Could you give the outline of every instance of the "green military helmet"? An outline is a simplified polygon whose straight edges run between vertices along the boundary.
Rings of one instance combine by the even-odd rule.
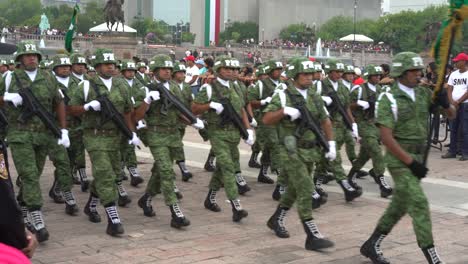
[[[173,73],[180,72],[186,72],[186,66],[183,64],[179,63],[175,63],[173,69]]]
[[[240,70],[241,68],[240,61],[236,58],[231,58],[231,62],[233,66],[234,69],[238,69]]]
[[[121,71],[130,70],[136,71],[137,70],[136,63],[132,60],[122,60],[120,69]]]
[[[10,65],[15,65],[15,60],[14,59],[10,59],[8,63]]]
[[[136,69],[138,70],[143,67],[146,69],[146,65],[147,66],[145,62],[141,61],[142,62],[138,62],[136,65]]]
[[[345,65],[344,73],[347,74],[347,73],[351,74],[355,74],[354,68],[356,68],[352,65]]]
[[[0,59],[0,66],[7,66],[8,68],[8,60],[4,59]]]
[[[87,66],[87,61],[86,57],[81,54],[75,53],[71,55],[70,58],[72,64],[82,64],[86,66]]]
[[[256,70],[255,73],[255,75],[257,78],[262,75],[267,74],[264,68],[266,67],[263,65],[259,65]]]
[[[317,73],[317,72],[322,73],[323,69],[322,68],[322,64],[320,62],[316,61],[313,62],[314,68],[314,72]]]
[[[396,54],[394,58],[393,59],[390,74],[391,77],[399,77],[409,70],[423,70],[424,68],[424,63],[422,59],[418,54],[411,52],[403,52]]]
[[[174,65],[171,58],[167,55],[161,54],[157,54],[159,55],[155,55],[150,61],[149,66],[151,71],[153,71],[159,68],[166,68],[173,69],[174,67]]]
[[[334,59],[328,60],[325,66],[325,72],[328,73],[332,71],[336,71],[343,72],[345,71],[345,66],[341,61]]]
[[[95,67],[100,64],[112,64],[116,65],[117,63],[115,56],[112,50],[110,49],[100,48],[95,51],[93,62],[93,66]]]
[[[216,58],[213,69],[216,73],[221,68],[228,68],[235,69],[240,66],[240,64],[238,60],[227,56],[220,56]]]
[[[49,66],[50,64],[52,70],[59,66],[72,66],[71,60],[70,59],[67,55],[63,54],[59,54],[53,57],[53,59],[49,62]]]
[[[45,60],[41,60],[41,62],[39,64],[39,68],[42,69],[46,70],[50,69],[51,62],[47,60],[43,59]]]
[[[280,69],[282,70],[283,68],[283,63],[281,61],[275,60],[270,60],[265,64],[264,69],[266,73],[266,74],[270,74],[273,70]]]
[[[307,58],[305,57],[301,57],[291,61],[287,69],[286,73],[288,78],[295,78],[298,74],[303,73],[315,73],[316,71],[314,67],[314,63]]]
[[[381,67],[377,65],[369,64],[371,65],[367,65],[365,69],[364,74],[363,73],[364,78],[368,78],[369,76],[376,75],[383,75],[384,73],[382,67]]]
[[[39,62],[42,58],[42,55],[35,43],[31,41],[22,41],[17,44],[17,50],[15,56],[15,61],[17,61],[18,62],[20,57],[23,55],[30,54],[35,54],[38,56]]]
[[[88,67],[88,72],[96,72],[95,68],[91,66]]]

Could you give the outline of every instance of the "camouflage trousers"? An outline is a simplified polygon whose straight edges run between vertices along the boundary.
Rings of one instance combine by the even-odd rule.
[[[50,148],[48,149],[48,153],[49,157],[53,164],[55,168],[54,172],[54,176],[57,181],[59,189],[63,191],[70,191],[73,185],[72,176],[72,172],[70,164],[70,158],[69,153],[67,149],[61,145],[55,144],[51,144]]]
[[[350,162],[354,161],[357,157],[355,149],[356,143],[354,138],[353,138],[351,133],[345,133],[344,135],[345,149],[346,153]]]
[[[224,183],[224,188],[228,199],[232,200],[237,199],[238,195],[238,191],[235,178],[235,173],[240,172],[240,168],[239,157],[240,157],[238,148],[239,142],[234,143],[215,136],[210,138],[211,148],[216,157],[216,169],[212,176],[209,184],[209,188],[218,191]]]
[[[272,171],[276,170],[281,168],[281,161],[279,153],[278,142],[278,137],[277,132],[275,127],[269,127],[261,126],[256,130],[257,140],[260,145],[262,152],[261,161],[260,159],[262,165],[270,166]]]
[[[71,130],[70,133],[70,146],[68,150],[70,157],[70,164],[72,169],[72,173],[76,173],[77,170],[86,167],[85,150],[83,139],[83,133],[80,129],[75,131]]]
[[[391,202],[377,224],[377,230],[385,234],[388,234],[401,218],[408,213],[412,219],[414,232],[415,232],[419,247],[424,248],[433,245],[432,225],[428,202],[421,186],[420,181],[408,168],[404,167],[398,168],[388,168],[395,183],[394,190]]]
[[[326,171],[329,171],[333,173],[336,181],[339,182],[342,180],[346,179],[346,175],[343,168],[342,164],[342,160],[340,150],[344,143],[346,138],[350,132],[346,128],[342,127],[337,127],[333,126],[333,131],[336,143],[336,159],[330,162],[326,159],[324,155],[321,155],[320,161],[317,165],[316,173],[316,177],[318,177],[326,174]]]
[[[166,205],[172,205],[177,202],[177,198],[174,191],[174,187],[175,173],[173,169],[173,162],[177,152],[178,148],[173,147],[161,146],[156,147],[151,145],[150,150],[154,158],[154,162],[152,170],[152,174],[149,181],[147,185],[146,192],[152,196],[154,196],[159,193],[162,192],[164,196]]]
[[[182,145],[176,152],[174,158],[175,161],[184,161],[185,159],[185,155],[184,148]],[[182,140],[185,134],[185,125],[184,127],[180,127],[179,130],[180,133],[181,135]]]
[[[374,171],[376,175],[383,175],[385,171],[385,164],[384,159],[380,145],[378,140],[379,136],[379,133],[375,125],[369,126],[367,125],[363,125],[358,128],[362,131],[361,136],[361,145],[357,159],[353,163],[353,168],[357,170],[362,169],[369,159],[371,159]]]
[[[285,193],[281,196],[280,205],[283,207],[291,208],[296,201],[298,213],[301,220],[307,220],[312,219],[312,194],[314,189],[313,176],[314,163],[304,161],[299,155],[295,154],[296,155],[289,155],[287,162],[284,163],[282,169],[288,176],[287,188]],[[284,148],[282,151],[287,152]]]
[[[121,160],[122,164],[128,168],[131,167],[137,167],[137,160],[135,150],[135,146],[131,144],[128,144],[128,138],[127,140],[126,138],[122,140],[120,147],[121,156]]]
[[[22,184],[19,191],[18,198],[19,202],[30,210],[37,210],[41,208],[43,204],[39,180],[43,170],[47,155],[50,149],[52,144],[56,143],[55,139],[49,133],[33,132],[23,132],[19,132],[24,134],[23,140],[19,141],[10,141],[9,145],[15,167]]]
[[[93,180],[91,184],[91,192],[99,197],[101,201],[101,204],[106,205],[116,201],[118,199],[118,195],[116,183],[116,179],[120,176],[120,152],[117,148],[116,150],[87,150],[92,164],[92,168]]]

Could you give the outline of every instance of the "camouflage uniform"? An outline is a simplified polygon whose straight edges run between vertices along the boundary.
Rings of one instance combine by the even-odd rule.
[[[349,161],[353,162],[357,157],[355,149],[356,143],[355,139],[352,137],[351,133],[346,133],[345,136],[344,140],[345,150],[348,157]],[[351,65],[346,65],[345,67],[344,74],[350,73],[354,74],[354,67]],[[348,83],[346,80],[342,79],[342,81],[343,85],[347,88],[349,93],[351,93],[351,90],[353,85],[352,83]]]
[[[139,71],[140,68],[146,68],[147,65],[143,62],[138,62],[136,66],[137,73],[136,71],[135,77],[137,80],[145,86],[148,86],[151,82],[151,80],[149,76],[145,73],[141,74]]]
[[[435,250],[432,232],[432,226],[428,202],[419,180],[426,175],[427,169],[423,163],[423,155],[425,151],[427,142],[427,134],[429,130],[427,121],[430,115],[432,97],[429,89],[420,86],[412,87],[404,87],[397,81],[385,92],[380,94],[376,108],[376,125],[392,130],[393,137],[402,148],[412,157],[413,161],[410,165],[406,165],[398,158],[388,151],[385,156],[387,167],[395,183],[395,189],[391,202],[380,219],[374,232],[361,248],[361,254],[369,258],[375,263],[390,263],[384,258],[380,248],[380,244],[402,217],[408,213],[412,219],[417,242],[430,264],[443,263]],[[423,61],[419,55],[411,52],[403,52],[394,56],[391,73],[391,77],[399,78],[408,71],[424,69]],[[445,100],[444,107],[450,107],[445,93]],[[413,94],[413,99],[409,94],[409,88]]]

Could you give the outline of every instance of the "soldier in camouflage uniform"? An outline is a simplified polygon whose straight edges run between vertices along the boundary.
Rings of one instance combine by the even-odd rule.
[[[90,78],[95,76],[96,75],[96,71],[93,66],[88,66],[88,68],[87,73]]]
[[[432,101],[431,91],[424,87],[418,86],[424,67],[423,61],[419,55],[411,52],[403,52],[394,56],[390,75],[395,78],[394,84],[379,95],[376,107],[376,123],[380,130],[381,139],[387,150],[385,157],[387,167],[395,183],[395,188],[392,200],[371,236],[361,247],[361,254],[371,259],[373,263],[382,264],[390,263],[383,255],[380,244],[402,217],[408,213],[413,221],[413,225],[418,244],[430,264],[443,264],[435,248],[432,233],[432,227],[428,202],[420,183],[421,179],[425,177],[428,171],[424,163],[423,157],[427,147],[427,135],[430,131],[427,120],[430,116],[431,108],[440,106],[445,109],[450,119],[455,116],[455,108],[449,104],[446,92],[442,89],[435,98],[434,105]]]
[[[381,88],[379,84],[380,78],[383,72],[380,66],[368,65],[365,70],[364,77],[368,80],[363,85],[354,87],[351,94],[352,106],[361,136],[361,146],[358,158],[351,164],[353,165],[348,175],[349,182],[355,189],[359,188],[356,182],[356,178],[359,170],[366,164],[369,159],[372,159],[373,168],[371,174],[374,178],[374,181],[379,185],[381,196],[385,198],[392,194],[392,188],[389,186],[384,177],[385,165],[381,148],[379,143],[380,135],[375,123],[374,113],[376,100],[381,92]]]
[[[230,201],[232,208],[234,222],[238,222],[249,214],[243,209],[238,198],[237,178],[238,174],[235,173],[237,168],[236,162],[239,158],[239,152],[238,145],[240,141],[240,134],[238,129],[232,124],[227,124],[224,126],[220,126],[220,115],[224,110],[224,106],[218,102],[222,99],[228,99],[235,110],[242,118],[243,123],[249,134],[246,143],[250,145],[254,144],[253,132],[250,128],[248,118],[243,106],[245,105],[242,99],[241,91],[237,90],[232,82],[233,78],[233,68],[237,68],[237,61],[225,56],[219,56],[216,60],[213,70],[218,77],[212,83],[203,85],[194,100],[192,107],[193,112],[198,115],[206,113],[207,128],[212,149],[216,157],[216,170],[213,174],[209,186],[209,191],[204,204],[205,208],[214,212],[222,211],[216,201],[216,194],[224,183],[226,195]]]
[[[185,75],[186,69],[185,65],[179,63],[175,63],[172,74],[172,81],[179,87],[183,97],[183,101],[186,107],[190,109],[193,98],[191,88],[185,81]],[[179,156],[175,158],[177,164],[181,172],[182,180],[186,182],[193,177],[192,173],[187,169],[185,162],[185,155],[183,146],[175,153]],[[184,138],[186,125],[187,124],[181,123],[179,125],[179,130],[182,139]]]
[[[138,62],[136,65],[137,73],[136,71],[135,77],[137,80],[145,86],[148,86],[151,82],[151,78],[145,73],[147,69],[147,64],[146,66],[145,62]]]
[[[175,228],[181,228],[190,225],[190,221],[185,217],[177,202],[177,198],[174,189],[175,173],[173,169],[173,163],[177,155],[176,153],[183,146],[182,139],[179,129],[179,124],[181,117],[180,113],[174,106],[164,110],[164,103],[160,98],[160,93],[150,88],[135,115],[136,121],[145,117],[147,128],[147,142],[155,161],[156,174],[152,174],[151,179],[149,180],[145,194],[139,199],[138,204],[143,210],[145,216],[152,217],[156,215],[152,207],[152,198],[158,193],[160,187],[165,199],[165,204],[169,207],[172,217],[171,222],[171,226]],[[150,67],[159,83],[164,89],[168,89],[170,93],[182,100],[183,100],[182,90],[173,82],[170,82],[173,66],[172,61],[168,55],[157,55],[151,59]],[[197,118],[197,123],[192,126],[199,129],[203,128],[203,122]],[[160,177],[160,186],[156,184]]]
[[[317,169],[318,170],[317,175],[325,175],[327,170],[331,171],[334,175],[335,179],[345,193],[345,200],[349,202],[362,195],[362,190],[357,190],[350,185],[343,168],[340,152],[341,147],[344,143],[346,137],[345,134],[349,132],[346,127],[343,118],[337,110],[337,103],[332,100],[329,93],[336,93],[345,111],[352,123],[352,133],[354,138],[358,138],[358,129],[357,125],[354,121],[350,108],[350,98],[349,91],[340,80],[342,74],[345,68],[343,63],[336,60],[329,60],[325,67],[328,77],[321,81],[321,92],[318,86],[316,91],[322,95],[322,99],[329,110],[331,116],[337,148],[337,158],[333,161],[329,162],[323,158]]]
[[[73,125],[69,123],[69,126],[71,126],[70,133],[71,145],[69,150],[73,158],[71,160],[72,169],[72,173],[75,184],[81,184],[81,191],[86,192],[89,188],[89,181],[86,172],[86,167],[85,150],[83,140],[83,130],[81,124],[81,120],[78,118],[73,118],[68,121],[73,123]],[[70,77],[73,82],[78,83],[84,80],[88,80],[89,78],[86,73],[88,67],[86,57],[77,53],[75,53],[70,56],[70,58],[72,65],[71,71],[72,73]]]
[[[279,177],[281,168],[278,150],[278,144],[277,131],[275,126],[267,126],[262,123],[263,114],[260,114],[258,118],[258,128],[256,129],[257,141],[260,145],[262,150],[261,167],[257,180],[259,182],[270,184],[275,182],[267,175],[268,169],[271,165],[271,170],[275,172]],[[267,107],[271,100],[276,88],[281,82],[280,78],[283,67],[282,61],[274,60],[269,60],[262,69],[268,74],[269,78],[259,81],[254,88],[249,90],[248,97],[249,102],[254,109],[260,109],[260,113]],[[277,188],[279,189],[280,185],[278,183]]]
[[[24,113],[23,98],[18,93],[21,88],[30,90],[35,96],[43,107],[50,113],[55,113],[61,129],[61,137],[58,144],[69,148],[68,130],[66,130],[66,113],[62,95],[53,76],[48,72],[38,69],[42,56],[33,42],[24,41],[18,44],[15,61],[20,63],[22,69],[17,69],[4,80],[0,88],[0,106],[6,102],[6,111],[9,122],[9,127],[7,136],[15,167],[22,182],[18,196],[19,203],[24,211],[28,211],[31,222],[39,242],[47,240],[49,236],[43,217],[41,209],[43,204],[39,181],[48,152],[57,144],[57,140],[50,131],[36,115],[22,122],[17,119]]]
[[[92,164],[93,180],[91,184],[90,196],[84,210],[90,221],[95,223],[102,221],[96,207],[100,200],[106,211],[108,222],[106,233],[112,236],[118,236],[125,233],[116,206],[116,200],[120,197],[116,182],[120,174],[120,145],[115,143],[122,140],[123,135],[114,122],[110,121],[102,124],[101,103],[97,100],[99,95],[107,97],[119,112],[123,115],[126,125],[130,130],[134,131],[134,126],[131,115],[133,107],[128,90],[122,80],[113,77],[116,63],[112,49],[96,49],[94,63],[98,75],[82,82],[70,97],[69,112],[75,116],[81,116],[84,135],[84,143]],[[138,145],[140,140],[134,132],[129,144]]]
[[[319,96],[310,89],[312,85],[312,76],[314,69],[313,63],[306,58],[299,58],[291,62],[286,73],[292,82],[287,88],[274,95],[271,101],[264,110],[263,123],[267,125],[278,125],[278,141],[280,156],[286,161],[282,165],[288,176],[288,187],[283,195],[275,212],[267,222],[267,226],[274,231],[279,238],[288,238],[289,234],[284,225],[286,214],[296,201],[300,219],[307,235],[305,246],[306,250],[319,250],[325,248],[332,247],[333,243],[322,236],[313,220],[312,213],[312,195],[314,188],[312,175],[315,162],[319,161],[321,153],[317,144],[316,137],[312,131],[308,130],[298,135],[296,131],[299,124],[295,121],[301,119],[301,113],[296,107],[297,102],[304,103],[314,119],[319,121],[327,139],[330,151],[325,154],[326,159],[333,160],[336,156],[336,152],[331,123],[324,105]]]
[[[135,187],[136,187],[144,181],[139,172],[137,168],[137,160],[134,146],[128,144],[126,140],[124,139],[121,144],[122,166],[122,171],[126,167],[130,175],[130,184]],[[135,78],[136,70],[135,63],[130,60],[123,60],[121,64],[121,69],[122,77],[131,97],[134,108],[135,109],[140,106],[134,99],[137,95],[137,94],[145,91],[144,85]]]

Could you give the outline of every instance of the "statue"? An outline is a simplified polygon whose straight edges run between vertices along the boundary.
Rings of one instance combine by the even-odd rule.
[[[107,25],[108,30],[111,31],[114,26],[115,23],[117,23],[115,30],[117,32],[119,21],[122,25],[122,31],[124,31],[124,13],[122,9],[122,5],[124,4],[124,0],[108,0],[104,9],[105,14],[105,18]]]
[[[41,20],[39,26],[40,32],[41,30],[41,35],[45,35],[47,30],[51,29],[50,28],[49,20],[48,19],[44,12],[41,16]]]

